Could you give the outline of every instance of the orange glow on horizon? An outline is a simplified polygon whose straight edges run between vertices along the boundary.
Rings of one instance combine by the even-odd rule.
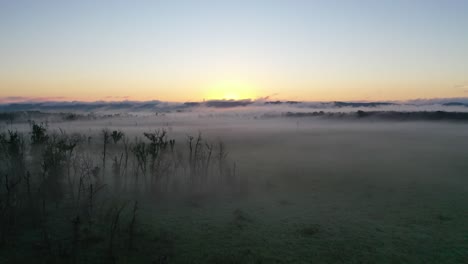
[[[210,100],[215,99],[237,100],[246,99],[256,99],[257,97],[255,90],[256,89],[254,85],[245,82],[225,80],[209,85],[204,93],[204,99]]]
[[[355,101],[359,100],[378,101],[460,97],[466,97],[465,88],[455,87],[445,80],[392,82],[384,81],[348,81],[336,80],[314,81],[308,80],[290,82],[284,79],[274,77],[254,80],[247,78],[230,79],[214,78],[210,81],[192,79],[176,80],[139,79],[128,76],[112,79],[108,76],[96,79],[79,76],[60,76],[56,78],[52,78],[33,76],[9,76],[0,80],[0,98],[2,102],[11,101],[41,100],[64,101],[143,101],[156,100],[172,102],[181,102],[220,99],[253,99],[264,98],[270,96],[268,100],[323,101]]]

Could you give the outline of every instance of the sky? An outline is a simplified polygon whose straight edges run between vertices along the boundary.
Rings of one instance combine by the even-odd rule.
[[[0,0],[0,99],[12,101],[26,99],[95,101],[138,100],[197,101],[213,99],[228,99],[261,98],[308,101],[363,100],[404,100],[420,98],[468,97],[468,0],[357,1],[285,1],[221,1],[124,1],[114,0],[46,1]]]

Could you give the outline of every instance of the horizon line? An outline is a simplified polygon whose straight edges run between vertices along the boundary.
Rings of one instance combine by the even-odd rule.
[[[90,103],[88,104],[97,103],[120,103],[124,102],[135,103],[146,103],[150,102],[171,103],[177,103],[181,104],[188,103],[195,103],[214,102],[218,101],[223,102],[250,102],[254,103],[259,102],[279,102],[286,103],[290,102],[301,103],[329,103],[344,102],[367,103],[400,103],[420,101],[433,101],[468,100],[468,97],[440,97],[420,98],[396,100],[371,100],[367,99],[359,100],[361,99],[353,100],[302,100],[276,99],[270,99],[269,97],[249,98],[236,99],[220,98],[197,100],[175,101],[155,99],[143,100],[133,100],[126,98],[122,98],[122,100],[106,100],[105,98],[97,100],[73,100],[62,97],[33,97],[11,96],[0,97],[0,105],[15,104],[38,103]]]

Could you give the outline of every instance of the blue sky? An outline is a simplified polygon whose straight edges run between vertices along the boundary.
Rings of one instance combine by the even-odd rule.
[[[464,96],[468,87],[468,1],[97,1],[19,1],[0,1],[0,96],[47,96],[94,100],[113,94],[137,99],[198,100],[208,97],[258,97],[275,94],[282,98],[315,100],[398,99]]]

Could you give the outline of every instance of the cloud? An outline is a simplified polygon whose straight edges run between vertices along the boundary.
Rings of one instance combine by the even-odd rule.
[[[0,103],[4,104],[9,103],[13,103],[32,102],[47,102],[54,101],[65,100],[66,98],[61,96],[55,97],[35,97],[15,96],[8,96],[6,97],[0,97]]]
[[[425,105],[444,104],[456,102],[463,103],[468,103],[468,97],[456,97],[454,98],[436,98],[420,99],[416,99],[410,100],[403,102],[403,103],[415,105]]]
[[[116,99],[125,100],[130,98],[130,96],[126,95],[128,96],[107,96],[103,98],[105,99]]]
[[[454,89],[461,90],[465,93],[468,93],[468,84],[464,83],[466,84],[457,84],[453,86]]]
[[[19,96],[7,96],[5,97],[0,97],[0,104],[17,103],[33,103],[46,102],[50,103],[53,102],[74,101],[74,100],[67,97],[61,96],[45,97],[41,97]],[[125,96],[108,96],[104,97],[102,101],[97,101],[95,102],[114,101],[126,101],[128,100],[132,97],[127,95]]]
[[[245,106],[249,105],[253,103],[253,101],[249,99],[243,99],[241,100],[214,100],[206,101],[205,104],[207,107],[224,108],[229,108],[234,107]]]
[[[185,111],[192,111],[196,108],[200,111],[208,110],[208,108],[222,109],[240,111],[272,111],[276,112],[281,111],[309,111],[310,109],[346,112],[358,109],[366,109],[394,111],[412,110],[416,111],[429,110],[447,110],[449,106],[451,111],[463,111],[468,110],[468,97],[448,98],[418,99],[405,101],[383,102],[314,102],[280,101],[254,100],[250,99],[235,100],[222,99],[216,100],[185,102],[166,102],[154,100],[152,101],[133,101],[125,100],[126,96],[109,96],[100,101],[73,101],[63,97],[35,97],[9,96],[7,97],[0,97],[0,111],[27,111],[31,110],[46,111],[94,111],[151,112],[155,111],[162,112]]]
[[[280,95],[278,94],[280,93],[276,93],[262,97],[257,98],[256,101],[266,101],[270,100],[276,96]]]

